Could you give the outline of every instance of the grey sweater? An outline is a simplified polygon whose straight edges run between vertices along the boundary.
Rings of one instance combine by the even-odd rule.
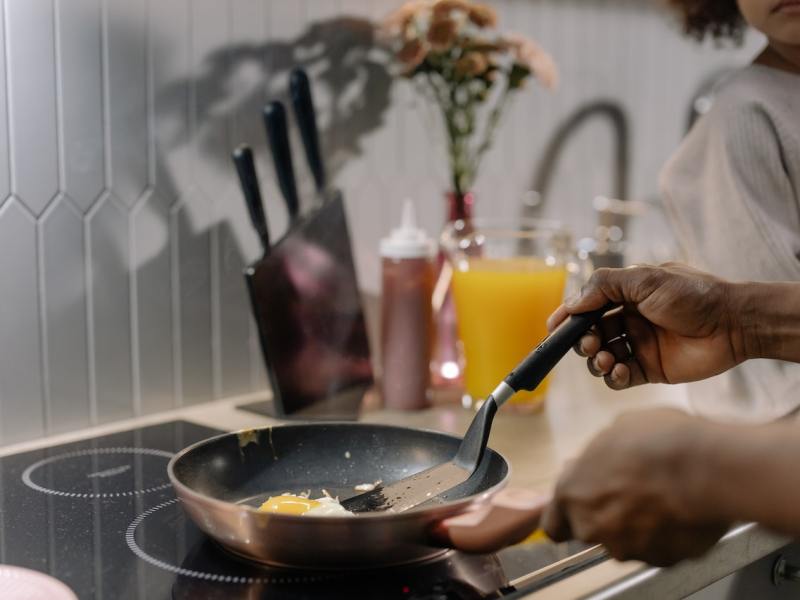
[[[716,96],[712,109],[698,121],[661,174],[661,191],[684,257],[691,265],[732,280],[800,281],[800,76],[759,65],[750,65],[726,80]],[[768,360],[757,360],[746,363],[726,374],[689,386],[689,402],[698,413],[735,420],[762,421],[785,415],[800,406],[800,365]]]

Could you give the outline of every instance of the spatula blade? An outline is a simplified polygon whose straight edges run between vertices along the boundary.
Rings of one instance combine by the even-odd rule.
[[[342,506],[347,510],[354,513],[367,512],[402,512],[426,502],[464,482],[469,478],[472,472],[461,467],[452,462],[447,462],[425,470],[389,485],[377,487],[373,490],[341,501]]]

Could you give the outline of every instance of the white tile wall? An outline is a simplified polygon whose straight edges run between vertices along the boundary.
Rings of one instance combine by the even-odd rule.
[[[392,83],[367,45],[358,20],[379,18],[397,4],[392,0],[3,0],[0,34],[0,444],[259,388],[266,386],[240,271],[259,251],[228,163],[229,150],[240,140],[256,146],[272,232],[276,237],[287,223],[263,144],[259,110],[266,98],[284,94],[289,65],[303,62],[314,76],[326,150],[335,182],[345,190],[362,284],[373,291],[378,285],[377,241],[399,217],[399,199],[414,196],[425,223],[435,232],[442,226],[447,178],[439,123],[407,82]],[[622,104],[632,126],[632,197],[653,197],[658,168],[681,137],[690,98],[697,84],[714,69],[746,60],[759,42],[754,37],[742,51],[700,47],[682,38],[654,2],[635,0],[496,0],[503,25],[534,36],[555,55],[562,72],[561,90],[551,95],[532,85],[510,109],[477,186],[478,214],[517,214],[543,149],[556,126],[584,102],[604,97]],[[578,235],[588,233],[593,220],[587,204],[595,194],[610,192],[611,138],[606,124],[592,121],[570,141],[558,166],[546,213],[573,222]]]

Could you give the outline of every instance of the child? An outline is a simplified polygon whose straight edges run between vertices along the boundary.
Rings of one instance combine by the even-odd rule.
[[[701,39],[706,35],[739,38],[746,23],[766,35],[767,46],[752,63],[727,79],[716,94],[711,110],[699,120],[661,173],[661,190],[679,242],[690,265],[733,280],[800,281],[800,0],[669,0],[682,15],[687,31]],[[688,387],[693,408],[703,414],[761,420],[784,416],[800,405],[800,366],[764,360],[746,364],[709,382]]]
[[[713,107],[695,125],[661,173],[661,191],[685,259],[693,266],[732,280],[800,281],[800,0],[668,0],[683,16],[686,31],[701,39],[707,35],[738,39],[747,24],[765,34],[768,44],[752,63],[728,78],[715,94]],[[708,382],[689,385],[689,401],[697,412],[710,416],[766,421],[786,415],[800,406],[800,365],[762,360],[749,362]],[[629,374],[624,364],[614,365],[614,356],[602,350],[594,359],[593,373],[605,376],[610,388],[627,387]]]

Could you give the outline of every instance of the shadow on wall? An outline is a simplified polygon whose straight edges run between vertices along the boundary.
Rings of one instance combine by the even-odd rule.
[[[266,151],[260,111],[267,100],[278,99],[288,104],[288,75],[293,67],[304,67],[312,78],[316,105],[319,111],[321,146],[332,179],[347,161],[363,153],[362,138],[381,127],[384,115],[389,108],[392,78],[388,68],[387,54],[375,41],[374,23],[362,18],[343,16],[311,24],[302,35],[288,41],[272,41],[261,44],[239,44],[221,48],[210,54],[204,62],[204,72],[198,77],[176,81],[157,93],[167,114],[184,110],[186,85],[191,82],[203,91],[205,100],[195,113],[200,138],[196,140],[201,157],[216,166],[232,173],[228,158],[230,151],[241,140]],[[247,124],[239,139],[233,133],[224,152],[220,152],[217,138],[209,134],[218,124],[228,122],[237,115]],[[179,145],[182,139],[165,139],[167,148]],[[294,144],[296,157],[302,156],[298,145]],[[301,161],[295,160],[295,169]]]
[[[266,384],[242,272],[245,264],[257,256],[258,245],[236,182],[229,152],[241,141],[251,143],[260,159],[262,179],[268,174],[261,109],[268,97],[285,97],[289,70],[297,65],[308,68],[322,113],[320,133],[332,179],[348,160],[362,153],[363,137],[380,127],[389,102],[392,81],[368,20],[344,17],[314,23],[293,40],[233,45],[222,36],[192,74],[192,57],[183,49],[191,35],[198,45],[208,31],[191,32],[192,23],[182,15],[161,21],[162,30],[152,34],[152,60],[146,60],[143,24],[126,15],[109,22],[109,99],[111,144],[106,146],[99,135],[96,152],[89,161],[102,181],[105,164],[111,164],[110,193],[84,220],[84,235],[91,237],[88,279],[82,251],[61,272],[74,273],[69,299],[62,294],[43,323],[51,342],[44,360],[52,367],[49,382],[50,411],[18,394],[32,408],[19,419],[35,424],[36,430],[3,423],[3,442],[47,432],[62,431],[172,407],[262,389]],[[41,389],[40,375],[30,370],[9,375],[32,389]],[[99,47],[86,43],[79,65],[99,64]],[[101,77],[95,89],[82,90],[86,105],[102,97]],[[266,198],[275,218],[284,215],[275,193]],[[87,29],[98,14],[88,11],[74,18]],[[68,153],[82,139],[66,140]],[[302,163],[299,144],[295,144],[296,165]],[[276,232],[287,220],[273,219]],[[64,333],[64,323],[80,323]],[[27,364],[40,364],[32,352]],[[215,22],[205,28],[221,31]],[[85,321],[90,310],[93,328]],[[80,39],[92,40],[89,30]]]
[[[191,140],[178,128],[159,128],[156,161],[156,188],[165,198],[183,198],[179,212],[172,211],[173,224],[165,222],[160,251],[139,265],[140,273],[169,261],[172,246],[167,240],[176,235],[180,266],[177,283],[179,296],[180,340],[174,340],[182,347],[181,395],[194,401],[251,391],[252,369],[260,370],[261,355],[254,343],[254,332],[242,272],[245,264],[259,255],[257,247],[246,242],[254,239],[229,155],[236,145],[245,141],[254,148],[266,192],[265,201],[273,240],[278,239],[287,221],[281,202],[277,198],[260,112],[267,99],[279,99],[288,104],[288,73],[299,65],[309,71],[320,116],[320,140],[331,182],[348,161],[362,154],[363,138],[380,127],[390,104],[392,78],[387,68],[386,54],[375,44],[373,23],[360,18],[341,17],[312,24],[301,35],[288,41],[226,45],[206,56],[200,74],[174,80],[155,92],[155,102],[165,124],[183,119],[189,105]],[[311,190],[298,137],[292,137],[300,193]],[[176,157],[188,151],[189,169],[170,169]],[[220,364],[216,375],[208,340],[218,347]],[[217,339],[210,323],[219,318]],[[219,298],[216,310],[212,298]]]

